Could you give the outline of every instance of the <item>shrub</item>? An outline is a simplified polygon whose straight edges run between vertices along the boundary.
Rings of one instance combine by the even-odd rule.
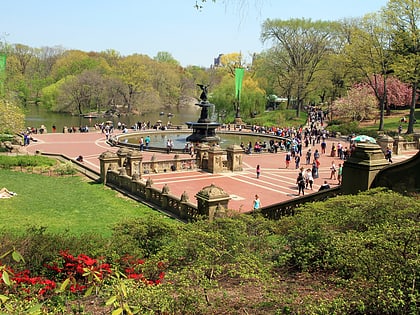
[[[49,167],[53,166],[57,163],[55,159],[47,158],[49,157],[40,156],[22,155],[14,156],[0,155],[0,167],[8,169],[15,167],[36,167],[49,166]]]
[[[75,167],[71,161],[67,161],[69,162],[61,163],[53,170],[59,175],[73,175],[77,173],[77,171]]]

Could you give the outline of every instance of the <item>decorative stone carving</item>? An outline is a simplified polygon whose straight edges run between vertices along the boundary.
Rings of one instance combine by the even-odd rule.
[[[165,184],[162,189],[162,194],[169,194],[170,189],[168,185],[166,184]]]

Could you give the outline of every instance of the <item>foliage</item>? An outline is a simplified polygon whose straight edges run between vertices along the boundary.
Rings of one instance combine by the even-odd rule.
[[[290,82],[289,86],[293,87],[294,93],[297,100],[297,118],[303,106],[303,100],[308,96],[308,86],[314,79],[314,74],[318,71],[321,60],[327,55],[329,50],[333,48],[335,39],[334,23],[323,21],[312,21],[309,19],[291,19],[286,21],[280,20],[266,20],[262,27],[261,37],[264,42],[272,41],[276,48],[276,59],[279,60],[280,65],[277,69],[282,73],[282,77],[286,78]]]
[[[362,121],[367,119],[371,119],[375,117],[377,113],[377,103],[376,98],[369,93],[369,89],[365,86],[355,86],[349,90],[347,96],[341,98],[334,101],[331,107],[333,117],[337,117],[342,119],[346,119],[352,121]]]
[[[74,175],[78,172],[77,171],[74,165],[71,161],[69,161],[67,162],[58,164],[54,171],[58,174],[61,175]]]
[[[43,156],[36,156],[24,155],[14,156],[0,155],[0,168],[9,169],[15,167],[38,167],[45,166],[49,167],[53,166],[57,163],[55,159],[53,159]]]
[[[217,113],[224,118],[224,122],[232,122],[234,119],[236,111],[235,104],[235,79],[229,75],[225,75],[218,87],[211,92],[210,100],[215,106]],[[258,82],[246,74],[243,82],[240,105],[240,112],[241,116],[245,121],[256,113],[260,113],[264,111],[265,107],[265,98],[264,91],[258,86]]]
[[[158,218],[148,217],[150,218],[142,218],[125,220],[117,224],[113,227],[113,237],[116,245],[115,251],[121,255],[129,254],[147,258],[155,254],[161,250],[164,245],[168,243],[170,239],[178,239],[177,230],[178,226],[179,225],[169,219],[165,220]]]
[[[291,256],[290,265],[294,268],[305,270],[333,270],[339,273],[342,278],[351,280],[348,286],[356,293],[352,298],[363,302],[370,314],[384,314],[409,313],[418,302],[420,296],[418,286],[419,276],[415,267],[419,262],[419,247],[418,236],[419,212],[418,201],[396,194],[377,189],[358,194],[356,198],[347,196],[334,198],[323,203],[305,205],[296,217],[287,219],[285,232],[289,241]]]
[[[0,122],[1,120],[0,129],[0,134],[7,133],[12,134],[20,132],[24,130],[24,114],[20,107],[8,100],[4,98],[0,98]]]
[[[41,308],[46,315],[67,309],[72,300],[78,301],[80,310],[90,304],[81,295],[89,295],[107,303],[100,310],[110,312],[110,306],[117,313],[140,313],[203,314],[223,312],[234,315],[240,308],[248,313],[269,314],[416,314],[420,294],[418,288],[419,241],[419,200],[380,189],[375,189],[353,196],[341,196],[322,202],[304,204],[294,217],[285,217],[280,221],[270,221],[258,216],[245,215],[180,225],[158,220],[126,220],[114,226],[114,237],[103,239],[90,235],[48,234],[43,230],[32,230],[22,236],[2,235],[0,252],[8,252],[15,247],[25,259],[24,264],[2,259],[2,266],[6,265],[13,270],[28,270],[20,274],[20,282],[30,294],[19,291],[2,299],[4,312],[6,306],[28,311],[21,302],[23,297],[30,297],[30,306]],[[56,290],[47,290],[47,284],[46,280],[55,281]],[[312,279],[301,284],[301,288],[294,286],[303,278]],[[19,272],[13,272],[9,278],[14,282]],[[147,253],[148,259],[143,258],[139,253]],[[313,281],[320,278],[325,280],[318,283]]]
[[[420,48],[419,44],[420,22],[420,5],[419,1],[403,0],[390,0],[382,11],[382,15],[385,21],[390,28],[392,37],[391,48],[394,53],[392,65],[397,76],[412,86],[412,92],[410,106],[409,122],[407,128],[407,133],[410,134],[414,132],[415,112],[416,104],[418,99],[416,94],[420,81]]]
[[[289,127],[296,127],[305,125],[307,118],[303,116],[299,118],[296,118],[296,114],[295,110],[290,109],[288,110],[277,110],[265,112],[261,113],[255,117],[247,120],[248,123],[263,126],[268,126]]]

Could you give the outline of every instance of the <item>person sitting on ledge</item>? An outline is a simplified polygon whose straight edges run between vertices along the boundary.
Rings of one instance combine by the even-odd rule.
[[[331,188],[327,181],[325,180],[323,184],[320,186],[319,191],[320,191],[324,190],[329,189]]]
[[[76,159],[76,161],[81,162],[83,162],[83,156],[79,155]]]

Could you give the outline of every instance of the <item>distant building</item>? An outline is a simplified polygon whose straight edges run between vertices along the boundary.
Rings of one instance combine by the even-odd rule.
[[[222,66],[221,62],[221,58],[223,55],[224,54],[219,54],[219,56],[215,58],[214,57],[214,62],[213,66],[215,67],[219,67]]]

